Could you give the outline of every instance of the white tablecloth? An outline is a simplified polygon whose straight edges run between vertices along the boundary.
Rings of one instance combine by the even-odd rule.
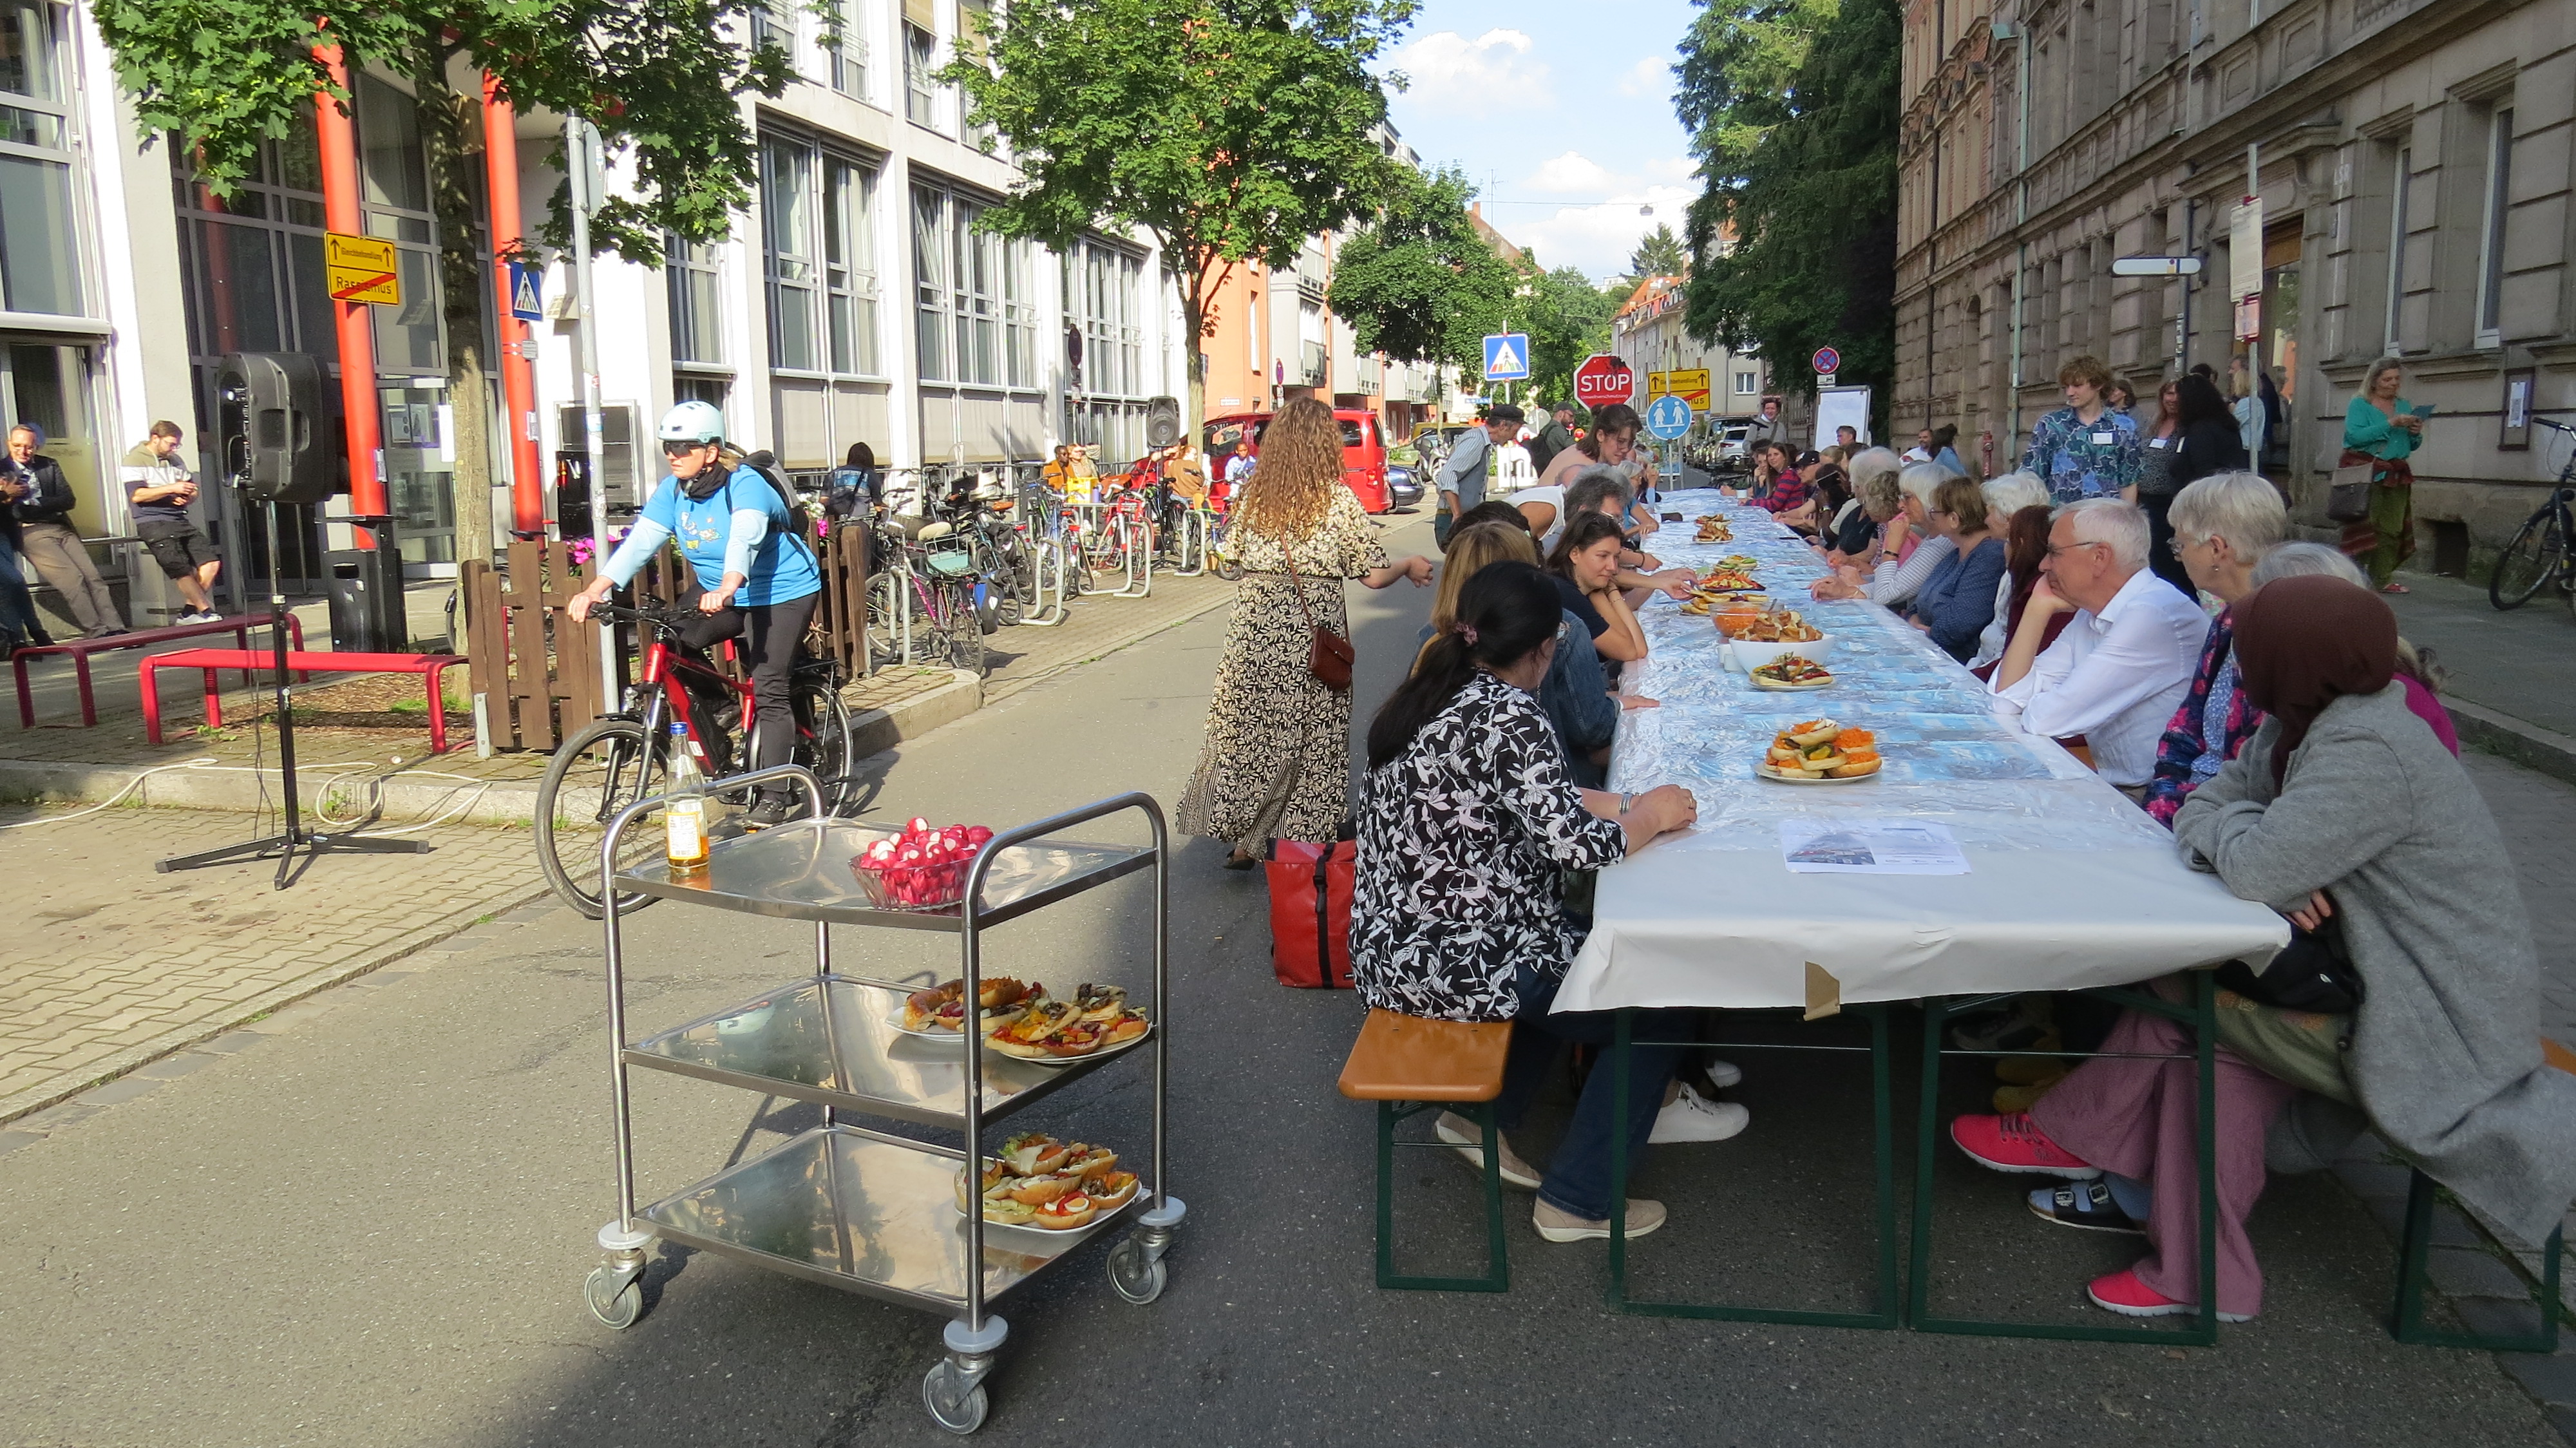
[[[1773,1007],[1806,1004],[1808,961],[1834,976],[1843,1002],[2118,984],[2237,957],[2261,962],[2287,940],[2287,924],[2266,907],[2234,898],[2213,876],[2189,870],[2168,833],[2053,743],[2030,738],[1997,717],[1984,686],[1911,627],[1874,604],[1809,602],[1805,584],[1824,570],[1805,544],[1764,514],[1705,491],[1668,494],[1659,511],[1729,516],[1734,540],[1701,546],[1692,523],[1667,524],[1646,546],[1665,563],[1704,569],[1730,553],[1757,557],[1761,582],[1832,636],[1833,688],[1808,693],[1764,693],[1722,666],[1714,625],[1659,597],[1640,613],[1652,652],[1622,685],[1663,705],[1622,715],[1610,787],[1630,791],[1679,782],[1699,799],[1699,827],[1600,873],[1593,929],[1554,1005],[1562,1012],[1662,1006]],[[1786,869],[1776,825],[1786,818],[1924,818],[1945,824],[1962,844],[1971,872],[1957,876],[1799,875]],[[1795,786],[1758,779],[1752,768],[1783,723],[1822,716],[1877,732],[1886,768],[1859,784]]]

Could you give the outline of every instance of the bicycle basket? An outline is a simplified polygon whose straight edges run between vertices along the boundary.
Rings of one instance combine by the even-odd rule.
[[[971,553],[963,551],[945,551],[928,554],[926,560],[927,565],[931,572],[943,578],[960,579],[971,577],[975,571]]]

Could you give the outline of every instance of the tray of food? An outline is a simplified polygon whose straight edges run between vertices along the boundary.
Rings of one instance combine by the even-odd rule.
[[[1703,544],[1732,541],[1731,525],[1722,516],[1710,515],[1697,519],[1697,532],[1696,541]]]
[[[1119,1155],[1105,1146],[1063,1142],[1043,1133],[1025,1133],[1006,1139],[998,1156],[985,1159],[981,1182],[982,1215],[988,1225],[1040,1232],[1068,1232],[1103,1222],[1129,1205],[1140,1192],[1137,1175],[1118,1169]],[[966,1171],[962,1166],[956,1175],[956,1210],[961,1219],[968,1213]]]
[[[1792,784],[1852,783],[1875,775],[1883,766],[1871,731],[1844,727],[1831,718],[1799,722],[1779,732],[1754,773],[1763,778]]]
[[[1747,676],[1756,688],[1775,691],[1800,691],[1822,689],[1834,684],[1834,675],[1812,660],[1796,653],[1783,653],[1750,669]]]
[[[978,1029],[993,1050],[1042,1065],[1065,1065],[1109,1051],[1122,1050],[1145,1039],[1151,1026],[1146,1014],[1129,1006],[1123,988],[1084,983],[1070,1001],[1051,998],[1043,984],[998,977],[979,981]],[[902,1033],[922,1039],[962,1041],[966,1015],[962,980],[955,980],[912,994],[886,1024]]]

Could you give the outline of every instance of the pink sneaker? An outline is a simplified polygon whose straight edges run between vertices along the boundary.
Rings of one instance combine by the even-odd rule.
[[[1953,1119],[1951,1137],[1960,1149],[1982,1165],[2000,1172],[2049,1175],[2076,1180],[2099,1178],[2102,1171],[2056,1145],[2025,1112],[2011,1115],[1968,1115]]]
[[[2097,1279],[2088,1285],[2088,1295],[2094,1304],[2108,1311],[2132,1317],[2154,1317],[2195,1314],[2198,1306],[2169,1299],[2143,1283],[2131,1268]],[[2216,1314],[2219,1322],[2242,1323],[2251,1320],[2251,1314],[2233,1314],[2222,1311]]]

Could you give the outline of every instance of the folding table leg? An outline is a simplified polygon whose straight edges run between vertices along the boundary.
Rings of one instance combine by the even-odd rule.
[[[2392,1336],[2401,1343],[2496,1352],[2555,1353],[2559,1338],[2558,1314],[2564,1237],[2563,1227],[2552,1232],[2544,1247],[2543,1279],[2534,1298],[2539,1324],[2531,1334],[2456,1332],[2424,1327],[2422,1320],[2436,1182],[2418,1168],[2412,1172],[2401,1241],[2398,1285],[2391,1325]]]
[[[1625,1208],[1628,1167],[1625,1130],[1618,1130],[1612,1139],[1612,1213],[1610,1306],[1637,1315],[1879,1329],[1892,1329],[1902,1325],[1894,1182],[1891,1044],[1885,1005],[1872,1003],[1848,1008],[1867,1017],[1871,1025],[1877,1249],[1875,1306],[1870,1310],[1853,1312],[1635,1300],[1628,1295]],[[1631,1083],[1632,1049],[1634,1045],[1699,1045],[1695,1042],[1635,1042],[1631,1037],[1632,1013],[1619,1011],[1609,1067],[1613,1072],[1613,1122],[1625,1123]],[[1783,1050],[1828,1051],[1851,1049],[1827,1046],[1781,1046]]]
[[[2211,1346],[2217,1341],[2216,1274],[2217,1204],[2214,1083],[2216,1035],[2215,994],[2211,971],[2189,971],[2193,992],[2193,1004],[2179,1007],[2147,992],[2111,990],[2085,992],[2194,1025],[2198,1087],[2197,1138],[2200,1190],[2199,1307],[2184,1330],[1998,1321],[1938,1316],[1930,1311],[1932,1202],[1937,1123],[1940,1115],[1941,1035],[1953,1009],[1946,999],[1926,1000],[1910,1276],[1906,1318],[1919,1331],[2043,1339]]]

